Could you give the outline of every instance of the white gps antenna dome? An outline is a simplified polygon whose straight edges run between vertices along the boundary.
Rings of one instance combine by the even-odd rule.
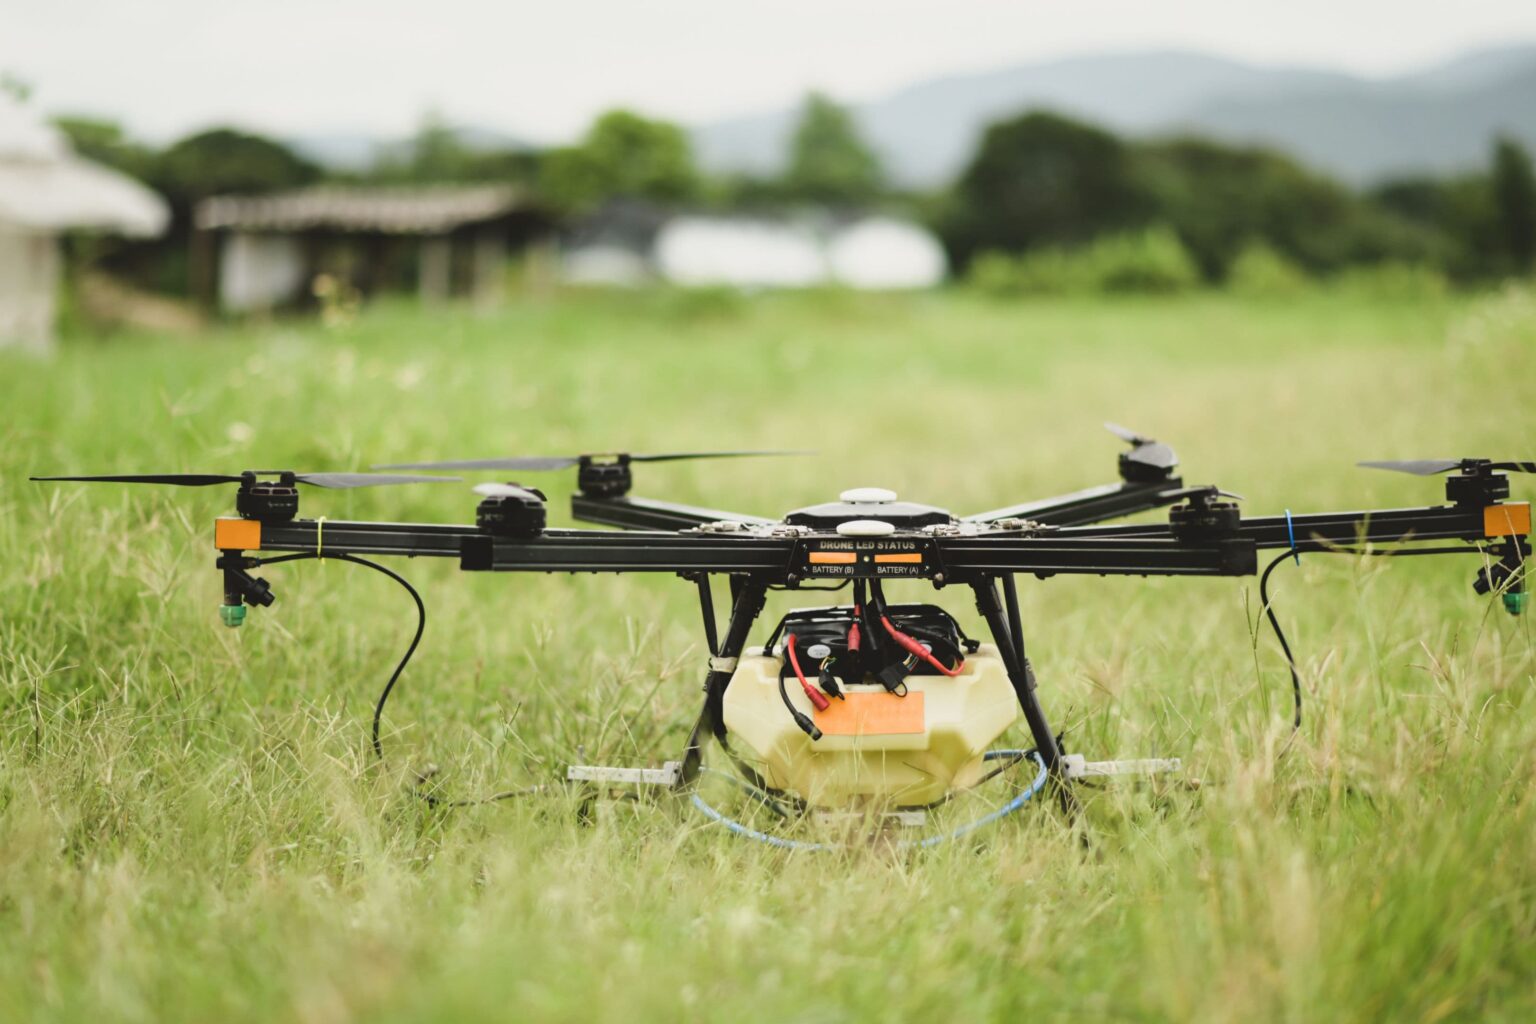
[[[892,490],[876,487],[861,487],[845,490],[838,496],[842,502],[853,504],[883,504],[897,501],[897,494]]]

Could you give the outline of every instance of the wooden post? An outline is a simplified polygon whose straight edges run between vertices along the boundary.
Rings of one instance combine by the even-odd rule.
[[[497,227],[485,226],[475,236],[472,256],[471,291],[475,305],[482,308],[492,307],[499,304],[503,297],[506,269],[506,241],[504,233]]]
[[[210,316],[219,313],[220,259],[218,233],[212,230],[194,227],[190,239],[190,289],[195,303],[202,307]]]
[[[419,252],[419,295],[423,302],[443,302],[450,296],[452,252],[451,241],[446,237],[428,237],[421,240]]]

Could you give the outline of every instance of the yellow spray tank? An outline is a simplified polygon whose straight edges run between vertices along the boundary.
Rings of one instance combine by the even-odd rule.
[[[784,662],[781,651],[749,648],[740,659],[722,698],[724,721],[734,751],[757,769],[770,788],[795,793],[813,806],[836,807],[867,800],[881,800],[904,808],[938,803],[952,791],[974,785],[983,774],[983,754],[1019,716],[1019,702],[995,645],[983,644],[967,656],[958,676],[912,674],[905,678],[906,696],[898,696],[870,677],[863,683],[844,685],[844,699],[832,699],[825,711],[816,711],[792,674],[785,691],[796,708],[810,717],[822,734],[816,741],[798,727],[784,705],[779,688]]]

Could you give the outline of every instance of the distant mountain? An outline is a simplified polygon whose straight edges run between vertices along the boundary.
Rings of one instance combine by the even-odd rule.
[[[1505,130],[1536,145],[1536,44],[1470,53],[1440,65],[1391,79],[1375,81],[1317,69],[1261,67],[1198,53],[1171,51],[1086,56],[926,81],[853,108],[857,119],[895,179],[906,184],[929,185],[946,181],[963,166],[988,122],[1032,108],[1052,109],[1134,135],[1194,131],[1236,141],[1262,142],[1280,147],[1321,168],[1357,182],[1410,171],[1448,171],[1484,163],[1492,134]],[[786,110],[701,126],[692,136],[703,164],[713,170],[767,173],[781,168],[797,112]]]
[[[1357,183],[1417,172],[1442,174],[1487,165],[1493,136],[1505,132],[1536,148],[1536,56],[1527,64],[1481,84],[1445,88],[1412,79],[1313,93],[1215,100],[1198,108],[1182,121],[1188,127],[1220,138],[1265,143],[1284,149],[1302,160]]]

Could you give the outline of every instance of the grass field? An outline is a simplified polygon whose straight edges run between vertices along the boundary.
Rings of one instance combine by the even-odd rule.
[[[409,602],[388,580],[337,561],[267,569],[280,600],[237,631],[221,627],[209,521],[232,506],[227,491],[35,485],[30,472],[362,468],[373,462],[614,448],[806,446],[819,458],[647,467],[639,486],[653,495],[774,514],[870,482],[964,512],[1112,480],[1118,444],[1098,423],[1118,419],[1176,444],[1188,478],[1241,492],[1251,513],[1438,502],[1438,482],[1352,469],[1357,458],[1536,453],[1536,296],[1516,293],[1420,302],[1325,295],[1269,304],[1218,298],[997,305],[956,297],[650,295],[529,300],[491,316],[380,307],[344,329],[280,323],[186,339],[72,340],[48,363],[0,355],[0,1020],[203,1021],[1060,1019],[1174,1021],[1525,1021],[1536,1018],[1536,653],[1530,621],[1512,619],[1470,591],[1476,560],[1310,557],[1276,572],[1273,595],[1303,664],[1307,724],[1284,758],[1290,700],[1283,660],[1259,620],[1255,581],[1022,580],[1026,625],[1047,708],[1089,756],[1181,756],[1204,786],[1122,784],[1089,793],[1080,836],[1045,802],[968,841],[921,853],[787,854],[738,841],[671,804],[603,803],[589,826],[566,795],[437,811],[409,793],[412,772],[435,762],[446,794],[466,795],[554,780],[571,760],[656,765],[680,751],[704,669],[694,593],[677,579],[461,576],[451,564],[394,563],[422,588],[432,619],[391,711],[383,767],[367,751],[369,704],[415,625]],[[459,487],[307,495],[308,515],[468,520],[475,498]],[[965,594],[943,594],[968,625],[975,619]],[[570,481],[549,481],[559,511]]]

